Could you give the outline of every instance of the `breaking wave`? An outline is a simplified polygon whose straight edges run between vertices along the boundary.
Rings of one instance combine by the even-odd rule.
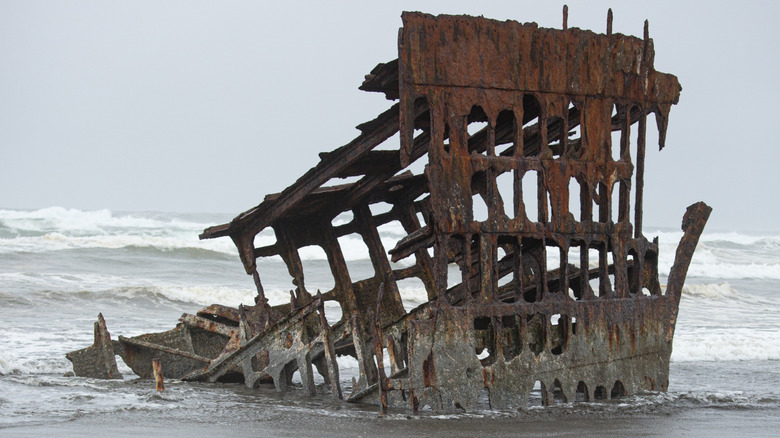
[[[198,236],[205,228],[229,220],[229,216],[223,215],[155,213],[115,213],[109,210],[86,211],[56,207],[32,211],[0,210],[0,253],[23,252],[34,253],[78,249],[102,248],[109,249],[132,248],[146,248],[164,251],[187,249],[207,251],[234,256],[238,253],[229,238],[199,240]],[[739,278],[780,279],[780,235],[731,232],[708,232],[704,231],[689,268],[689,277],[734,279]],[[673,263],[677,244],[683,232],[658,230],[644,233],[650,238],[658,235],[660,244],[659,271],[663,274],[668,273]],[[352,234],[338,239],[346,261],[370,260],[368,250],[360,235]],[[392,222],[379,227],[379,233],[386,251],[394,247],[406,234],[398,222]],[[322,248],[315,246],[300,248],[301,260],[327,260],[326,254]],[[256,237],[255,246],[272,245],[276,240],[272,230],[268,229]],[[350,218],[340,216],[334,221],[341,224]],[[413,263],[414,257],[409,257],[404,263]]]
[[[675,362],[700,361],[734,361],[757,360],[780,360],[780,332],[773,330],[763,330],[751,328],[724,328],[692,329],[680,323],[675,333],[673,350],[671,360]]]

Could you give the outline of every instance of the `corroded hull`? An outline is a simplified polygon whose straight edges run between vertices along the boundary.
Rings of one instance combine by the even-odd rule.
[[[175,374],[183,379],[216,382],[238,371],[247,387],[271,380],[279,391],[288,390],[293,372],[300,372],[304,393],[315,394],[314,368],[323,376],[335,398],[343,398],[337,356],[350,355],[357,359],[358,369],[348,401],[375,401],[385,410],[392,406],[472,411],[486,391],[491,408],[524,408],[537,382],[542,389],[541,404],[625,396],[644,390],[665,390],[669,380],[669,362],[680,296],[690,261],[711,209],[701,202],[690,206],[683,219],[683,233],[665,291],[659,283],[657,239],[650,242],[642,233],[644,178],[648,116],[655,115],[660,148],[664,146],[670,107],[678,102],[681,87],[675,75],[655,71],[653,44],[646,24],[642,38],[611,33],[611,11],[605,35],[567,27],[565,9],[563,29],[540,28],[534,23],[501,22],[478,17],[403,13],[396,60],[375,67],[360,87],[399,102],[371,121],[359,125],[360,134],[348,144],[320,155],[320,162],[281,193],[266,196],[261,203],[227,223],[205,229],[200,238],[230,237],[257,290],[255,305],[223,312],[204,312],[201,327],[229,322],[236,332],[219,352],[198,353],[207,342],[173,332],[118,341],[117,349],[144,376],[152,353],[179,356]],[[258,259],[280,256],[291,277],[290,305],[271,307],[266,298]],[[321,293],[308,290],[300,250],[311,245],[323,249],[335,287]],[[348,267],[339,239],[348,235],[364,243],[373,268],[369,278],[357,279]],[[427,295],[427,302],[407,313],[398,282],[415,279]],[[81,355],[93,370],[107,358],[105,337],[96,336],[97,347]],[[379,229],[391,223],[406,233],[390,251],[385,248]],[[340,306],[340,320],[331,327],[325,314],[325,302]],[[257,234],[272,229],[275,242],[256,248]],[[414,174],[410,164],[426,159],[425,171]],[[356,182],[337,184],[341,178],[356,178]],[[110,368],[94,372],[111,376]]]

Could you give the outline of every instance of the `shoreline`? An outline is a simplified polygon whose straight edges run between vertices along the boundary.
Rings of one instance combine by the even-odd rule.
[[[212,419],[202,417],[195,420],[191,414],[169,417],[170,412],[161,418],[156,411],[125,411],[109,414],[94,413],[57,423],[43,422],[39,424],[0,428],[0,436],[49,436],[72,437],[83,436],[87,433],[97,436],[132,436],[151,435],[157,437],[194,436],[224,436],[227,432],[232,437],[252,436],[257,437],[314,436],[323,438],[348,436],[385,437],[410,436],[475,436],[508,437],[520,434],[554,437],[611,435],[619,437],[686,436],[730,437],[737,436],[768,436],[774,434],[780,426],[780,410],[775,408],[733,409],[684,408],[674,412],[664,413],[596,416],[582,413],[523,414],[507,416],[456,416],[416,417],[394,413],[381,419],[378,414],[355,417],[346,417],[318,410],[308,412],[304,409],[286,413],[256,411],[255,415],[218,415]]]

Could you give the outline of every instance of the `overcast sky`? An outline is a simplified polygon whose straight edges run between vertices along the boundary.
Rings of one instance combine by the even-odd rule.
[[[282,190],[318,161],[317,153],[339,147],[358,135],[354,126],[373,118],[391,105],[382,95],[357,90],[364,77],[377,63],[396,59],[401,10],[479,15],[560,28],[562,3],[535,1],[477,2],[471,1],[401,2],[81,1],[0,1],[0,208],[33,209],[51,206],[84,209],[239,213],[259,203],[265,194]],[[641,36],[644,19],[649,19],[657,70],[677,75],[683,87],[679,105],[672,108],[666,148],[648,147],[645,199],[645,225],[678,227],[686,206],[701,199],[714,206],[710,230],[780,231],[777,125],[773,115],[780,100],[777,83],[780,60],[779,6],[774,2],[667,2],[569,1],[569,26],[605,32],[607,7],[613,7],[615,32]]]

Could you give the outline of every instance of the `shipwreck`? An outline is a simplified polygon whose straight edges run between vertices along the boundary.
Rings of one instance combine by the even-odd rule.
[[[250,387],[265,383],[287,391],[294,371],[300,372],[302,392],[326,391],[340,399],[415,410],[473,410],[486,395],[491,409],[525,408],[536,384],[543,404],[621,397],[643,391],[666,391],[669,379],[669,361],[682,288],[693,252],[712,209],[700,202],[689,207],[682,220],[683,235],[665,288],[659,283],[657,238],[650,241],[642,234],[643,190],[648,115],[655,114],[660,149],[664,146],[669,109],[678,102],[681,88],[676,76],[654,70],[654,51],[646,23],[643,38],[611,33],[611,10],[605,34],[568,27],[565,8],[562,29],[475,17],[403,13],[398,42],[398,59],[375,66],[359,89],[381,93],[396,103],[378,117],[358,126],[360,134],[348,144],[320,155],[320,162],[281,193],[267,195],[261,203],[226,224],[205,229],[200,239],[230,237],[258,292],[254,304],[232,308],[216,304],[182,317],[174,330],[112,341],[101,315],[95,325],[95,345],[67,354],[78,376],[117,378],[116,354],[139,376],[151,377],[153,358],[160,358],[165,377],[196,381],[240,381]],[[279,255],[287,266],[293,287],[289,304],[271,306],[266,298],[257,259]],[[315,244],[324,250],[335,282],[332,291],[309,291],[298,249]],[[370,278],[353,278],[337,239],[356,234],[367,246],[374,273]],[[412,309],[404,305],[397,282],[410,278],[420,279],[427,293],[428,301]],[[395,221],[407,234],[393,249],[384,247],[377,228]],[[338,356],[355,357],[360,373],[350,386],[339,378]],[[331,325],[325,315],[325,302],[337,302],[341,318]],[[255,236],[270,227],[277,241],[255,248]],[[372,204],[390,204],[388,211],[372,214]],[[409,166],[423,159],[424,172],[413,173]],[[324,384],[314,385],[314,372],[322,374]]]

